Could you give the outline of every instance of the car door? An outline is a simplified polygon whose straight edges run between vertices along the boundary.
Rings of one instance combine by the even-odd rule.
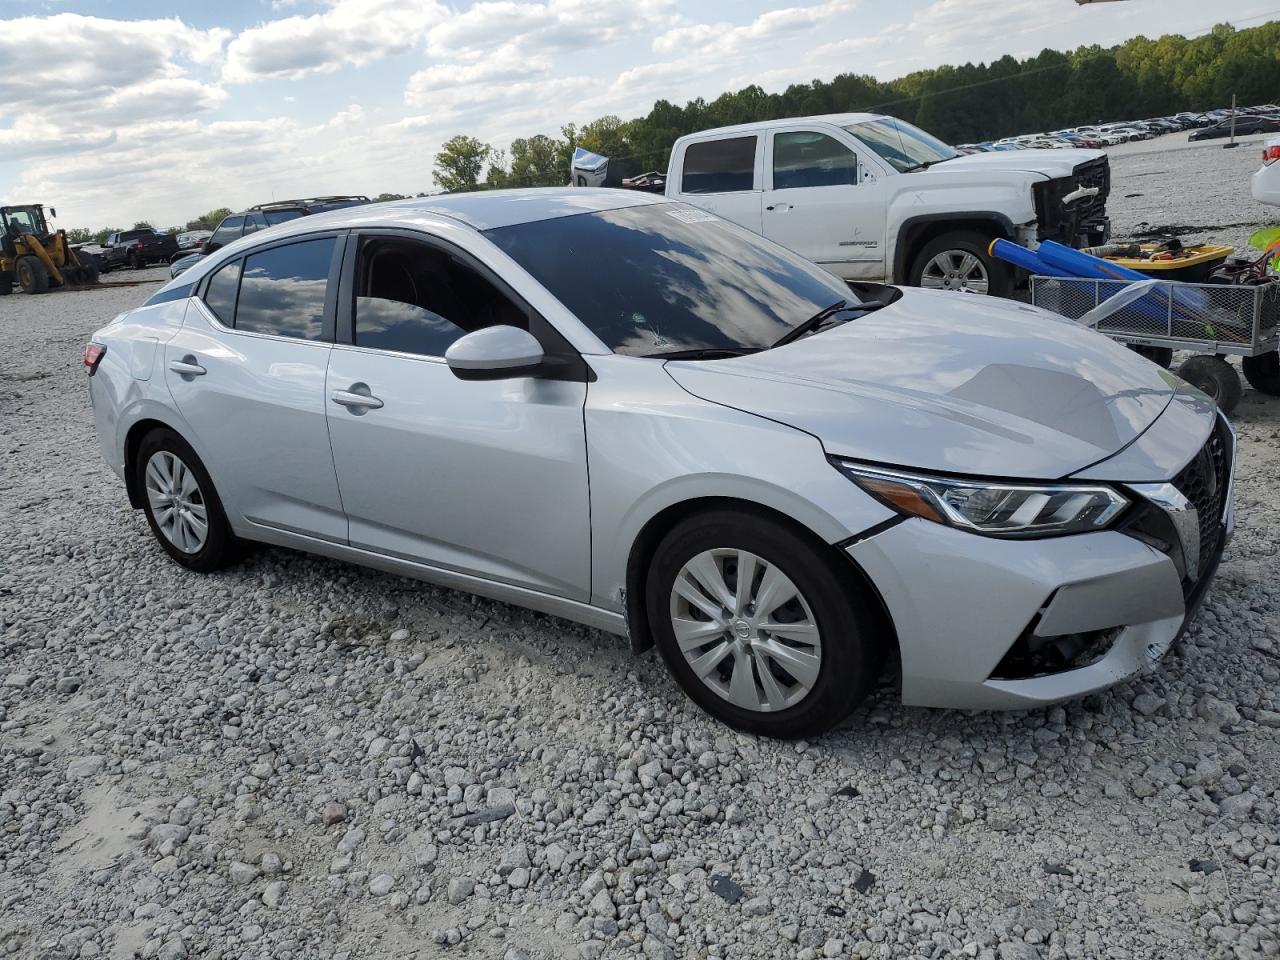
[[[876,280],[885,277],[885,195],[873,161],[859,157],[849,145],[823,131],[801,128],[771,130],[765,152],[765,189],[763,195],[763,234],[844,279]],[[871,176],[859,176],[859,161],[868,164]]]
[[[325,377],[332,340],[336,284],[329,281],[340,265],[345,236],[332,232],[285,240],[253,250],[222,265],[197,287],[197,297],[189,302],[183,326],[165,347],[165,376],[174,401],[190,428],[189,438],[205,465],[230,515],[259,526],[345,543],[348,531],[334,471],[326,420]]]
[[[680,174],[681,180],[678,193],[681,199],[758,233],[762,232],[761,213],[761,137],[752,134],[690,142],[685,147]]]
[[[367,232],[351,239],[357,246],[344,272],[338,340],[330,357],[327,384],[329,434],[352,547],[577,600],[589,599],[590,537],[584,416],[585,364],[546,322],[479,262],[458,250],[416,234]],[[539,338],[548,354],[564,361],[565,379],[524,377],[492,381],[461,381],[442,359],[447,347],[466,331],[501,323],[523,326]]]
[[[237,214],[224,218],[205,245],[205,253],[212,253],[238,239],[242,236],[246,216]]]

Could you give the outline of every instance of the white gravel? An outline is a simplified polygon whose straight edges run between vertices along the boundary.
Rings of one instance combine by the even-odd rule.
[[[1237,532],[1199,622],[1149,677],[1083,701],[1021,714],[966,714],[901,708],[884,689],[840,731],[809,745],[762,741],[729,731],[690,708],[653,655],[635,660],[618,639],[561,621],[331,561],[266,548],[221,576],[194,576],[166,560],[97,452],[79,353],[88,332],[153,289],[148,286],[0,299],[0,956],[158,958],[652,957],[1111,958],[1280,956],[1280,493],[1280,401],[1248,390],[1235,418],[1241,441]],[[1116,194],[1144,192],[1149,222],[1182,220],[1223,151],[1116,157]]]

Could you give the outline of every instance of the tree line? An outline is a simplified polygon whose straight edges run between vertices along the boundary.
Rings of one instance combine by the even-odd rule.
[[[438,187],[451,192],[521,186],[565,185],[575,146],[622,161],[628,174],[665,170],[671,146],[679,136],[715,127],[795,116],[867,111],[892,115],[915,124],[950,143],[973,142],[1092,123],[1137,119],[1229,106],[1234,93],[1243,106],[1280,100],[1280,20],[1241,30],[1222,23],[1198,38],[1166,35],[1154,40],[1139,36],[1113,47],[1083,46],[1067,53],[1048,49],[1023,61],[1007,55],[989,63],[939,66],[886,82],[852,72],[793,86],[772,95],[755,84],[708,101],[700,97],[681,106],[659,99],[646,116],[628,120],[609,115],[580,127],[565,125],[559,138],[541,134],[513,141],[509,155],[475,138],[461,134],[448,140],[435,156],[434,175]]]

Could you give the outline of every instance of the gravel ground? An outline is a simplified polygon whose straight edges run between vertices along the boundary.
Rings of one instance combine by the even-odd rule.
[[[96,450],[79,353],[88,332],[153,289],[150,285],[0,300],[0,957],[388,958],[799,957],[1155,958],[1280,956],[1280,537],[1275,480],[1280,462],[1280,401],[1247,391],[1239,410],[1238,530],[1200,619],[1151,676],[1077,703],[1013,715],[903,709],[885,688],[843,728],[815,743],[783,744],[735,734],[689,706],[653,655],[635,660],[618,639],[561,621],[335,562],[267,548],[221,576],[194,576],[166,560]],[[1116,155],[1116,195],[1146,193],[1116,204],[1117,220],[1235,222],[1243,158],[1208,149]],[[1197,206],[1206,182],[1233,194],[1213,208]]]

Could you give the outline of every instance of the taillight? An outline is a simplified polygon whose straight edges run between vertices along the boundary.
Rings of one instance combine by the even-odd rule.
[[[135,247],[138,249],[142,249],[144,246],[144,242],[141,240],[137,240],[135,243]]]
[[[100,363],[107,351],[106,346],[91,342],[84,347],[83,362],[84,366],[88,372],[89,376],[93,376]]]
[[[1276,144],[1264,148],[1263,157],[1263,164],[1268,165],[1280,159],[1280,144]]]

